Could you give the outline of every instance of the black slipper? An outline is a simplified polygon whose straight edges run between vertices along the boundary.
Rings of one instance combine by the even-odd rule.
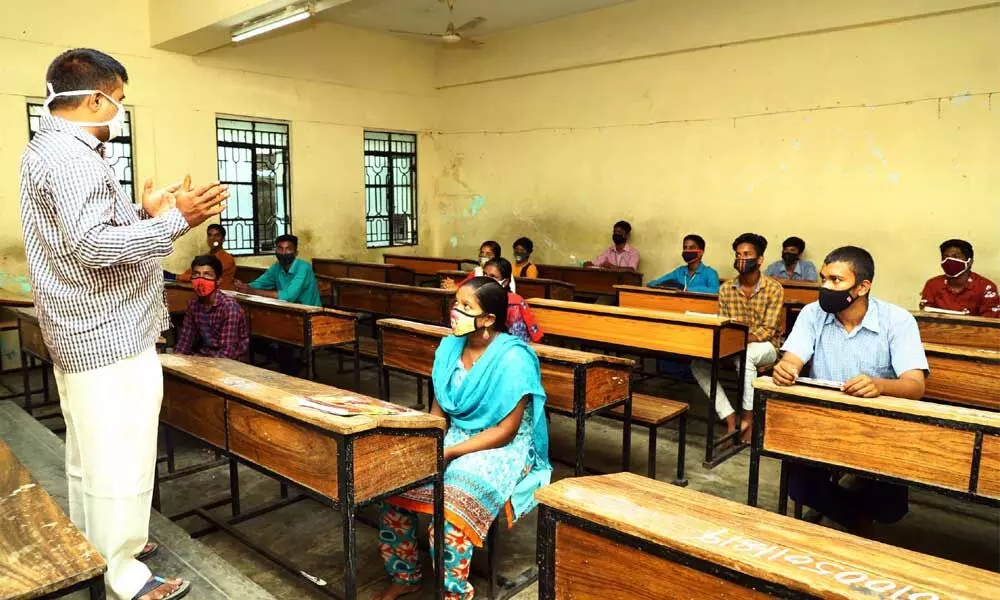
[[[144,550],[135,556],[136,560],[144,561],[158,553],[159,547],[156,543],[151,542],[145,545],[149,547],[147,551],[144,545]]]

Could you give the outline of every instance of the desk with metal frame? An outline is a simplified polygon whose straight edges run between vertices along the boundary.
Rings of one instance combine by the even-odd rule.
[[[416,274],[412,269],[396,264],[357,262],[338,259],[313,258],[312,262],[314,271],[317,276],[322,276],[334,278],[348,278],[403,285],[416,285]]]
[[[922,342],[936,344],[996,350],[1000,349],[1000,319],[943,314],[920,311],[911,311],[918,324]]]
[[[45,344],[35,308],[31,307],[23,307],[10,310],[17,322],[20,350],[22,381],[22,390],[25,411],[35,417],[36,410],[46,407],[59,405],[58,396],[54,401],[50,401],[50,384],[49,371],[53,363],[51,356]],[[41,404],[35,405],[32,401],[32,396],[39,391],[30,389],[30,372],[35,361],[39,361],[42,378],[42,390],[43,400]],[[61,417],[61,411],[35,418],[42,419]],[[60,426],[56,431],[62,431]]]
[[[540,503],[538,527],[539,600],[620,598],[714,600],[763,600],[770,598],[805,600],[942,600],[947,599],[992,600],[1000,586],[1000,574],[864,539],[830,528],[796,520],[695,491],[625,473],[594,477],[564,479],[535,492]]]
[[[745,368],[748,327],[728,318],[577,303],[532,298],[529,303],[545,335],[597,344],[625,352],[704,359],[711,361],[711,390],[708,401],[707,433],[704,465],[711,469],[742,450],[743,445],[737,443],[717,456],[716,447],[728,441],[738,439],[739,429],[716,440],[714,436],[716,391],[722,358],[738,356],[740,373]],[[741,376],[738,381],[738,398],[742,397],[744,382]]]
[[[438,272],[443,270],[462,271],[479,265],[478,261],[466,259],[455,258],[409,255],[387,253],[382,256],[384,264],[397,265],[412,270],[417,276],[417,284],[425,284],[436,281]]]
[[[623,405],[625,410],[622,449],[622,463],[624,471],[629,469],[631,444],[631,374],[634,367],[633,360],[543,345],[532,344],[541,364],[542,383],[547,395],[546,410],[575,418],[576,430],[574,473],[577,477],[584,473],[585,426],[588,419]],[[381,371],[379,394],[383,399],[389,399],[389,376],[391,371],[398,371],[430,379],[436,349],[441,339],[452,334],[448,328],[395,319],[378,320],[379,367]],[[683,464],[682,453],[678,472]],[[433,386],[429,397],[433,398]]]
[[[981,410],[884,396],[870,399],[856,398],[835,390],[799,385],[778,387],[769,376],[755,380],[754,416],[747,504],[757,505],[761,456],[773,457],[782,461],[778,511],[784,514],[787,508],[789,462],[817,465],[841,472],[860,474],[870,478],[932,490],[953,497],[1000,507],[1000,414]]]
[[[575,295],[587,297],[599,296],[604,297],[616,297],[615,285],[624,285],[641,286],[643,281],[643,274],[633,271],[599,268],[544,264],[537,265],[539,272],[539,277],[567,282],[575,285]]]
[[[572,301],[575,293],[575,288],[573,284],[558,280],[552,279],[517,277],[515,285],[517,294],[523,298],[543,298]],[[439,281],[447,277],[457,284],[469,275],[462,271],[443,270],[438,272]]]
[[[1000,348],[992,350],[927,343],[923,343],[924,349],[928,360],[930,373],[926,380],[924,398],[928,400],[949,403],[995,411],[1000,411]]]
[[[302,349],[305,354],[308,379],[315,379],[315,351],[327,348],[348,346],[352,349],[355,362],[359,365],[360,351],[357,336],[357,314],[326,308],[291,303],[265,297],[232,292],[223,292],[239,302],[248,319],[251,337],[271,340]],[[189,284],[167,282],[165,285],[168,309],[172,317],[185,314],[189,302],[195,295]],[[360,371],[355,369],[355,385],[360,385]]]
[[[314,585],[316,590],[333,597],[338,595],[276,554],[253,543],[232,526],[266,512],[309,497],[342,511],[345,564],[345,589],[343,597],[350,600],[357,598],[355,516],[358,508],[428,484],[434,487],[435,571],[439,597],[443,597],[443,554],[444,470],[443,447],[445,420],[416,410],[396,415],[360,415],[341,417],[299,405],[302,398],[328,396],[359,398],[358,394],[269,371],[227,359],[160,355],[164,373],[164,394],[160,423],[193,436],[229,457],[231,496],[170,517],[176,519],[197,515],[213,525],[197,535],[220,529],[289,571]],[[244,512],[239,503],[238,462],[303,490],[303,494]],[[215,518],[207,509],[227,504],[232,505],[232,519]]]

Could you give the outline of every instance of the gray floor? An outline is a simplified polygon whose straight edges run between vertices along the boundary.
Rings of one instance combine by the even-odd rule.
[[[876,529],[876,540],[987,569],[1000,570],[1000,530],[998,510],[918,490],[911,494],[911,511],[900,523]],[[299,566],[305,572],[322,579],[333,589],[341,589],[342,539],[339,514],[307,499],[239,525],[238,530]],[[244,576],[278,599],[321,598],[321,594],[224,533],[212,533],[197,540],[212,552],[188,548],[187,564],[166,561],[163,566],[189,577],[192,568],[202,569],[204,564],[215,565],[217,556],[243,574],[234,576],[221,569],[191,593],[190,598],[225,598],[245,584]],[[745,503],[749,454],[745,451],[712,471],[701,468],[704,424],[691,423],[686,466],[691,489]],[[168,482],[162,488],[164,513],[173,514],[228,493],[228,468],[220,467]],[[502,573],[514,575],[534,565],[535,520],[532,514],[501,535]],[[612,421],[596,419],[589,422],[586,449],[588,466],[612,471],[620,465],[621,425]],[[358,525],[360,598],[370,598],[386,584],[376,546],[376,533],[371,527]],[[241,468],[241,497],[243,510],[278,498],[279,484],[251,470]],[[706,402],[695,385],[652,380],[639,384],[640,391],[691,402],[695,415],[704,415]],[[574,432],[570,419],[554,416],[550,426],[551,456],[568,459],[573,455]],[[676,432],[669,430],[661,432],[658,447],[658,475],[661,480],[673,479],[676,453]],[[776,509],[777,463],[766,459],[762,467],[760,505],[767,510]],[[190,440],[178,439],[177,468],[212,460],[214,455]],[[319,374],[323,382],[350,388],[353,382],[350,373],[337,374],[335,362],[328,357],[320,359]],[[647,438],[644,429],[635,428],[633,435],[632,471],[645,474]],[[393,379],[393,401],[406,405],[416,403],[414,379],[399,377]],[[363,372],[362,392],[374,394],[377,388],[373,369]],[[50,457],[47,461],[45,487],[59,486]],[[179,522],[182,528],[192,532],[205,524],[193,517]],[[169,522],[158,517],[152,526],[157,536]],[[555,479],[571,474],[566,466],[556,463]],[[485,581],[474,575],[473,583],[485,597]],[[517,598],[535,598],[535,586],[519,594]],[[480,552],[474,562],[474,571],[484,565]],[[422,595],[409,597],[433,598],[429,586]],[[227,515],[228,506],[213,511],[220,516]],[[264,597],[240,592],[233,597]],[[6,439],[10,428],[0,428],[0,435]],[[212,557],[203,564],[201,556]]]

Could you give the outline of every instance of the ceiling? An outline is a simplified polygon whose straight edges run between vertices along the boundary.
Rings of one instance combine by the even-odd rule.
[[[353,0],[319,13],[318,18],[353,27],[380,31],[401,30],[425,33],[443,33],[449,21],[448,7],[443,0]],[[526,26],[622,3],[629,0],[455,0],[453,24],[458,27],[476,17],[485,17],[486,21],[469,33],[474,37],[481,37],[507,30]]]

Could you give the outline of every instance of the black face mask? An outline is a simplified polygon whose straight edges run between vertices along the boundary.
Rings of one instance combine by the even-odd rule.
[[[733,267],[741,274],[748,274],[753,272],[758,269],[759,265],[756,259],[735,259]]]
[[[682,260],[686,263],[690,263],[696,259],[701,254],[696,251],[683,251],[681,257],[682,255]]]
[[[624,244],[625,240],[625,236],[622,234],[618,234],[616,233],[612,235],[612,240],[615,245],[619,245]]]
[[[789,252],[787,252],[782,254],[782,261],[786,267],[790,267],[795,264],[798,259],[798,254]]]
[[[821,309],[827,313],[836,314],[844,310],[850,306],[856,298],[850,289],[846,290],[833,290],[823,287],[819,288],[819,304]]]
[[[286,269],[294,263],[295,259],[295,253],[276,253],[276,258],[278,262],[282,267]]]

